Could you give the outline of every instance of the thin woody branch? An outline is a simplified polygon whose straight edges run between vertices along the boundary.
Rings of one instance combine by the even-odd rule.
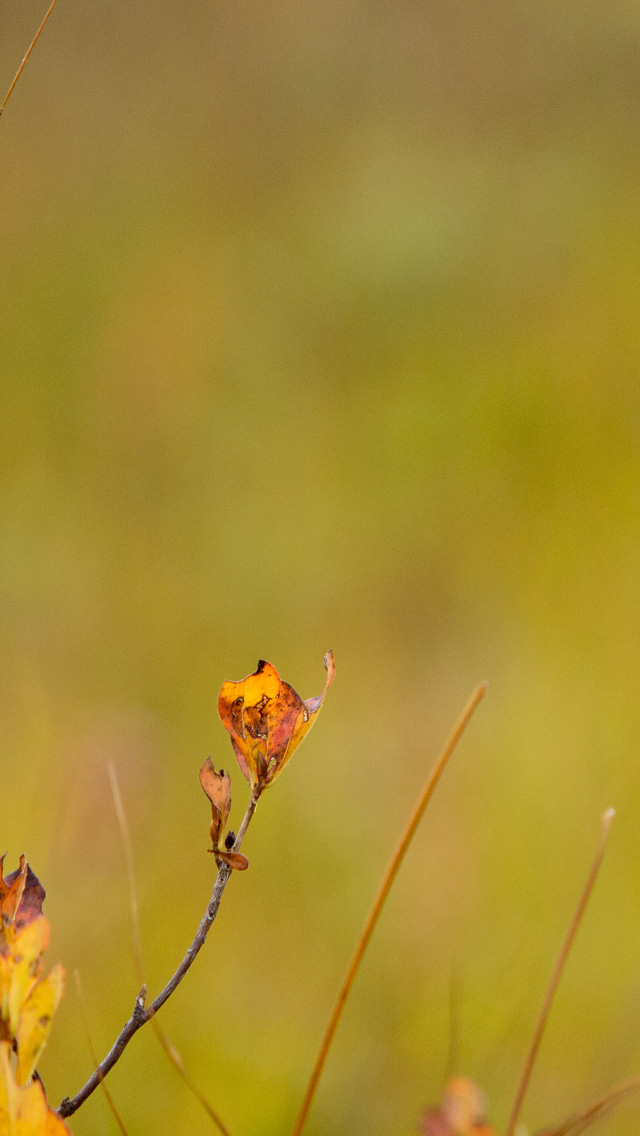
[[[128,824],[114,765],[109,764],[109,774],[113,799],[124,848],[129,882],[129,891],[135,967],[137,980],[141,987],[144,982],[144,973],[138,911],[138,907],[133,848]],[[156,1016],[151,1020],[151,1026],[164,1052],[186,1085],[202,1106],[222,1136],[230,1136],[229,1131],[220,1116],[190,1076],[177,1049],[163,1031]],[[94,1067],[99,1064],[97,1055],[94,1059]],[[106,1094],[106,1086],[103,1081],[102,1087]]]
[[[186,974],[205,942],[210,928],[217,915],[224,892],[232,872],[227,864],[219,863],[217,876],[209,903],[193,940],[180,964],[165,986],[147,1008],[146,1004],[146,988],[143,986],[136,1000],[132,1014],[121,1031],[109,1052],[85,1084],[73,1098],[65,1097],[60,1106],[57,1113],[64,1119],[74,1114],[96,1089],[109,1071],[114,1067],[134,1034],[155,1015],[173,993]],[[236,839],[233,850],[239,849],[256,808],[258,796],[252,795]]]

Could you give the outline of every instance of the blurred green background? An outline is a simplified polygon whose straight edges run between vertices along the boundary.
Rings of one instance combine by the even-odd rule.
[[[181,957],[209,898],[214,866],[206,852],[210,812],[197,780],[203,758],[228,766],[232,752],[216,711],[217,689],[269,658],[305,698],[321,690],[325,649],[335,648],[338,675],[315,730],[261,806],[246,843],[252,869],[233,879],[206,949],[161,1018],[188,1068],[237,1136],[289,1133],[343,971],[400,827],[436,751],[476,680],[491,686],[414,843],[352,994],[308,1127],[308,1136],[411,1136],[422,1107],[440,1096],[450,1045],[453,972],[458,1068],[484,1085],[495,1125],[503,1130],[546,981],[588,867],[605,806],[619,809],[608,856],[552,1016],[523,1115],[530,1130],[569,1112],[640,1067],[640,372],[640,16],[637,5],[389,0],[271,0],[153,6],[140,0],[60,1],[0,124],[2,309],[0,341],[0,744],[7,867],[24,851],[47,887],[52,961],[62,960],[71,976],[42,1069],[52,1103],[78,1089],[92,1069],[71,972],[81,970],[95,1044],[102,1055],[129,1014],[136,992],[124,856],[106,771],[115,762],[133,834],[147,985],[155,994]],[[213,1129],[146,1029],[109,1078],[130,1136],[193,1136]],[[0,15],[0,66],[5,90],[46,5],[7,0]],[[117,1130],[100,1092],[71,1121],[75,1136],[102,1136]],[[598,1129],[619,1136],[638,1131],[633,1103]],[[247,784],[234,768],[234,823],[244,811]]]

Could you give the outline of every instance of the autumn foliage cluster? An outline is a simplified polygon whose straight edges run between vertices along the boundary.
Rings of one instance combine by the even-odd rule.
[[[325,683],[321,695],[304,701],[269,662],[261,661],[253,674],[238,682],[224,682],[217,705],[240,769],[250,786],[249,803],[238,833],[227,830],[231,804],[231,775],[207,758],[200,770],[200,782],[211,806],[210,849],[218,870],[207,909],[180,965],[159,994],[147,1006],[145,986],[140,990],[130,1018],[106,1056],[74,1098],[65,1097],[56,1113],[49,1107],[37,1067],[64,987],[64,970],[58,963],[45,975],[42,958],[49,939],[49,925],[41,909],[46,892],[22,856],[19,868],[4,877],[0,859],[0,1136],[62,1136],[69,1131],[63,1119],[72,1115],[101,1084],[122,1131],[126,1130],[103,1083],[138,1029],[150,1021],[173,1063],[200,1100],[221,1136],[230,1136],[229,1129],[192,1082],[179,1057],[158,1026],[154,1016],[177,987],[204,944],[233,871],[245,871],[250,864],[240,847],[263,792],[273,785],[316,720],[335,674],[334,658],[331,651],[325,657]],[[473,692],[427,778],[390,863],[338,995],[293,1132],[297,1136],[303,1131],[338,1023],[361,960],[407,848],[448,761],[485,690],[484,682]],[[425,1109],[417,1130],[422,1136],[497,1136],[487,1119],[485,1099],[480,1089],[465,1077],[453,1076],[445,1087],[440,1104]],[[505,1135],[516,1136],[520,1113],[557,985],[598,873],[614,811],[604,813],[602,838],[553,974],[537,1024]],[[640,1078],[617,1088],[560,1126],[546,1129],[542,1136],[576,1136],[610,1107],[640,1087]]]
[[[44,889],[22,855],[19,869],[3,877],[4,856],[0,861],[0,995],[0,1133],[4,1136],[61,1136],[69,1131],[58,1115],[48,1107],[43,1087],[37,1073],[37,1063],[48,1037],[53,1017],[63,992],[64,970],[59,963],[43,976],[43,954],[49,941],[49,924],[42,912]]]
[[[65,975],[60,963],[43,975],[43,955],[49,939],[49,924],[42,912],[44,889],[22,855],[19,868],[3,878],[3,857],[0,867],[0,1136],[61,1136],[69,1131],[60,1115],[49,1107],[36,1066],[49,1035],[53,1017],[63,992]],[[229,734],[240,769],[250,784],[250,801],[240,833],[225,832],[231,807],[231,777],[228,771],[217,771],[209,757],[202,766],[199,779],[211,805],[210,848],[218,867],[216,887],[202,925],[182,964],[156,1001],[161,1004],[173,991],[203,942],[232,869],[247,870],[249,860],[238,850],[262,792],[275,781],[315,721],[335,672],[333,655],[330,651],[325,658],[326,679],[322,694],[305,702],[268,662],[261,661],[255,673],[240,682],[225,682],[219,695],[219,713]],[[59,1112],[70,1116],[96,1086],[89,1084],[73,1101],[66,1097]],[[147,1011],[140,996],[132,1020],[137,1028],[153,1016],[155,1003]],[[112,1065],[103,1062],[95,1080],[99,1083]],[[133,1030],[122,1039],[122,1050]]]

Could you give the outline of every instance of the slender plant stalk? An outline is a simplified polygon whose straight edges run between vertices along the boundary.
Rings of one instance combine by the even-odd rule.
[[[507,1127],[505,1136],[513,1136],[530,1080],[555,995],[593,889],[603,858],[612,821],[615,814],[613,809],[608,809],[603,815],[600,841],[585,884],[550,979],[536,1025],[532,1042],[525,1063]]]
[[[108,769],[113,800],[125,853],[129,888],[133,949],[136,978],[140,987],[144,984],[141,942],[139,927],[139,911],[138,907],[133,850],[129,828],[120,792],[115,766],[110,762]]]
[[[27,62],[58,0],[51,0],[50,5],[27,50],[8,90],[3,101],[0,105],[0,114],[1,116],[9,100]]]
[[[127,866],[130,901],[135,970],[138,983],[141,987],[144,982],[139,916],[133,849],[129,827],[121,795],[116,771],[113,764],[109,764],[109,774],[113,800],[122,838]],[[164,1052],[191,1092],[203,1107],[222,1136],[230,1136],[229,1130],[208,1100],[190,1076],[178,1051],[161,1027],[156,1017],[151,1019],[151,1026]]]
[[[484,682],[477,686],[465,706],[448,740],[430,772],[413,809],[390,862],[343,981],[320,1048],[293,1132],[293,1136],[300,1136],[304,1128],[327,1057],[348,996],[381,912],[404,857],[421,819],[446,766],[488,685]]]
[[[456,1072],[459,1061],[460,1008],[462,1004],[462,977],[457,958],[455,958],[451,969],[449,984],[448,1010],[449,1014],[449,1037],[447,1059],[445,1071],[445,1085]]]
[[[628,1097],[640,1091],[640,1077],[636,1076],[622,1083],[581,1111],[575,1114],[559,1125],[544,1129],[538,1136],[576,1136],[586,1130],[590,1125]]]
[[[180,1054],[171,1041],[158,1025],[154,1018],[151,1023],[160,1044],[171,1062],[193,1095],[199,1102],[223,1136],[229,1136],[229,1131],[199,1087],[191,1077],[186,1068]]]
[[[80,972],[76,969],[74,972],[74,978],[84,1027],[89,1050],[95,1069],[100,1064],[97,1055],[92,1039],[87,1009],[82,986]],[[102,1077],[100,1083],[109,1107],[123,1136],[128,1136],[127,1131],[115,1105],[112,1097]]]
[[[147,1008],[146,1003],[146,986],[142,986],[135,1002],[133,1012],[108,1053],[85,1084],[73,1098],[65,1097],[57,1112],[64,1118],[72,1115],[88,1098],[118,1061],[132,1037],[146,1022],[150,1021],[173,993],[184,977],[205,942],[210,928],[217,915],[223,895],[233,870],[224,863],[220,863],[210,900],[193,940],[181,962],[165,986]],[[236,838],[233,850],[239,850],[257,805],[257,797],[252,795]]]

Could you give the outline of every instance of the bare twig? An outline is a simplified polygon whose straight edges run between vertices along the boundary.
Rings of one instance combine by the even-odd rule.
[[[505,1136],[513,1136],[530,1080],[549,1015],[559,983],[594,886],[603,858],[612,821],[615,814],[613,809],[609,809],[603,814],[601,838],[584,887],[580,897],[568,931],[562,946],[547,988],[516,1095]]]
[[[134,957],[137,980],[139,984],[143,984],[143,969],[133,848],[128,824],[121,795],[116,771],[114,765],[109,763],[109,774],[113,799],[125,851],[128,873]],[[151,1026],[163,1050],[189,1089],[205,1110],[223,1136],[230,1136],[229,1131],[213,1107],[190,1076],[178,1051],[161,1027],[156,1017],[151,1019]]]
[[[232,872],[231,868],[223,863],[218,866],[218,872],[210,900],[193,940],[181,962],[167,983],[150,1005],[146,1008],[146,987],[142,986],[135,1002],[133,1011],[109,1052],[86,1083],[73,1098],[65,1097],[58,1109],[59,1115],[65,1118],[73,1114],[97,1088],[101,1080],[116,1064],[134,1034],[155,1015],[173,993],[186,974],[205,942],[210,928],[217,915],[224,892]],[[234,844],[233,852],[239,849],[257,805],[257,798],[252,795]]]
[[[593,1123],[605,1115],[617,1105],[640,1090],[640,1077],[636,1076],[622,1083],[581,1111],[575,1114],[560,1124],[543,1130],[538,1136],[577,1136],[584,1131]]]
[[[0,114],[1,116],[9,100],[27,62],[57,2],[57,0],[51,0],[50,5],[28,48],[0,107]]]
[[[483,682],[477,686],[464,708],[445,746],[430,772],[406,825],[389,865],[342,984],[325,1034],[317,1058],[293,1132],[293,1136],[299,1136],[302,1132],[339,1022],[348,996],[365,952],[395,878],[420,821],[444,770],[473,713],[485,692],[487,684]]]
[[[97,1055],[92,1039],[86,1004],[83,991],[80,973],[77,969],[74,972],[74,978],[84,1027],[89,1050],[94,1066],[97,1070],[99,1063]],[[127,1136],[127,1132],[123,1122],[118,1112],[112,1097],[102,1077],[100,1083],[108,1104],[121,1131],[123,1136]]]

